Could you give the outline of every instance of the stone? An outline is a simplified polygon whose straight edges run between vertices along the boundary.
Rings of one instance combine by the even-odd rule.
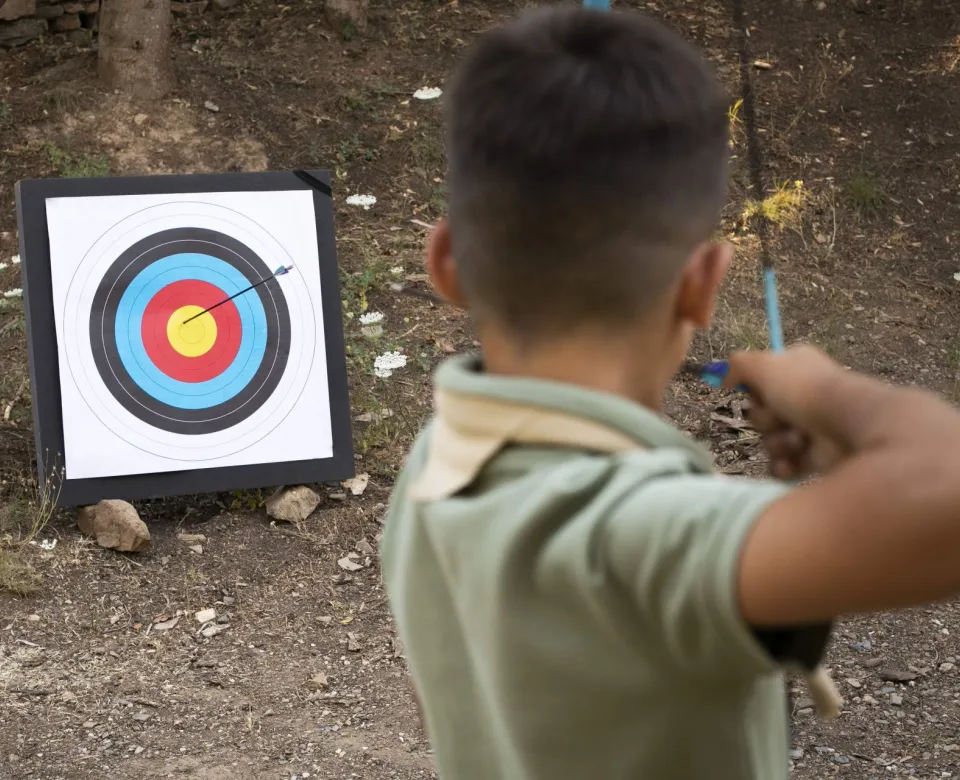
[[[902,695],[894,693],[890,695],[890,701],[891,705],[896,706],[901,706],[903,703],[903,699]]]
[[[135,508],[126,501],[106,499],[93,506],[87,506],[80,509],[78,516],[78,528],[84,533],[94,538],[101,547],[122,552],[142,552],[150,546],[151,540],[149,530],[144,522],[140,518]]]
[[[11,21],[33,15],[36,11],[36,0],[6,0],[5,3],[0,4],[0,20]]]
[[[81,29],[82,25],[78,14],[68,14],[66,13],[53,19],[50,21],[51,29],[58,32],[66,32]]]
[[[212,608],[209,608],[196,612],[194,616],[197,621],[201,623],[206,623],[217,619],[217,615],[216,610]]]
[[[39,18],[46,19],[52,19],[63,15],[64,13],[63,6],[59,5],[53,5],[49,6],[38,7],[34,15]]]
[[[909,670],[894,668],[888,668],[880,670],[879,675],[882,680],[889,682],[906,683],[917,679],[918,674]]]
[[[346,38],[357,32],[363,32],[367,27],[367,21],[369,0],[325,0],[324,7],[326,19],[332,28]]]
[[[266,501],[266,511],[269,517],[284,522],[296,523],[305,520],[317,507],[321,500],[320,496],[307,486],[298,486],[278,491]]]
[[[85,11],[85,4],[82,2],[67,2],[63,4],[64,13],[69,14],[78,14]]]
[[[208,0],[190,0],[186,2],[171,2],[171,9],[172,13],[179,16],[196,15],[201,15],[207,10],[208,4]]]
[[[20,45],[43,35],[47,30],[47,23],[42,19],[31,19],[23,18],[8,24],[0,25],[0,46],[8,48]]]
[[[955,668],[955,664],[950,662],[945,662],[939,665],[939,671],[943,672],[947,672],[951,671]]]
[[[92,46],[93,40],[91,31],[87,29],[75,29],[67,32],[66,35],[67,39],[73,44],[82,48]]]

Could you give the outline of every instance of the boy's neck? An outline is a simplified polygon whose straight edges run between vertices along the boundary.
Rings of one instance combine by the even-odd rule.
[[[562,382],[619,395],[655,411],[659,411],[663,395],[678,366],[661,344],[639,344],[632,342],[615,342],[609,338],[589,337],[576,337],[528,350],[521,350],[511,341],[496,332],[481,331],[485,369],[492,374],[528,377]]]

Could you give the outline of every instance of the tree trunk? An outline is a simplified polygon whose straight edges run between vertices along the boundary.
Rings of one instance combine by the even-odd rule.
[[[176,83],[172,61],[170,0],[102,0],[99,21],[99,52],[98,67],[100,78],[107,87],[147,100],[160,98],[172,91]]]
[[[339,33],[344,39],[348,40],[365,31],[367,27],[367,19],[369,0],[325,0],[324,9],[328,21],[335,31]]]

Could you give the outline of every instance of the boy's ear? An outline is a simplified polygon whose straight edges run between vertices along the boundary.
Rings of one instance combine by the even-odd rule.
[[[710,327],[716,306],[716,300],[719,288],[730,266],[733,256],[733,247],[725,242],[707,242],[696,249],[681,277],[677,300],[677,316],[699,329],[706,329]]]
[[[466,302],[462,290],[452,254],[452,247],[449,226],[446,220],[441,220],[437,225],[430,236],[427,248],[426,261],[427,272],[434,287],[441,296],[448,302],[458,308],[466,308]]]

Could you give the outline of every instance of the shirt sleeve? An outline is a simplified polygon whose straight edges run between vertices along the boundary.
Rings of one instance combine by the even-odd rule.
[[[706,679],[756,676],[774,671],[791,659],[779,658],[759,634],[746,624],[739,609],[738,586],[739,561],[747,535],[766,508],[790,489],[776,482],[738,480],[715,475],[669,474],[630,479],[625,468],[609,486],[613,494],[596,506],[582,509],[577,519],[553,540],[543,560],[543,579],[565,590],[568,598],[586,608],[597,625],[639,645],[645,653],[655,652],[681,673]]]
[[[694,675],[714,676],[719,673],[748,676],[771,671],[779,664],[743,619],[739,606],[738,581],[740,559],[747,536],[765,509],[789,489],[781,484],[733,479],[714,475],[663,476],[646,482],[614,508],[600,535],[609,575],[635,604],[640,628],[658,634],[671,660]]]

